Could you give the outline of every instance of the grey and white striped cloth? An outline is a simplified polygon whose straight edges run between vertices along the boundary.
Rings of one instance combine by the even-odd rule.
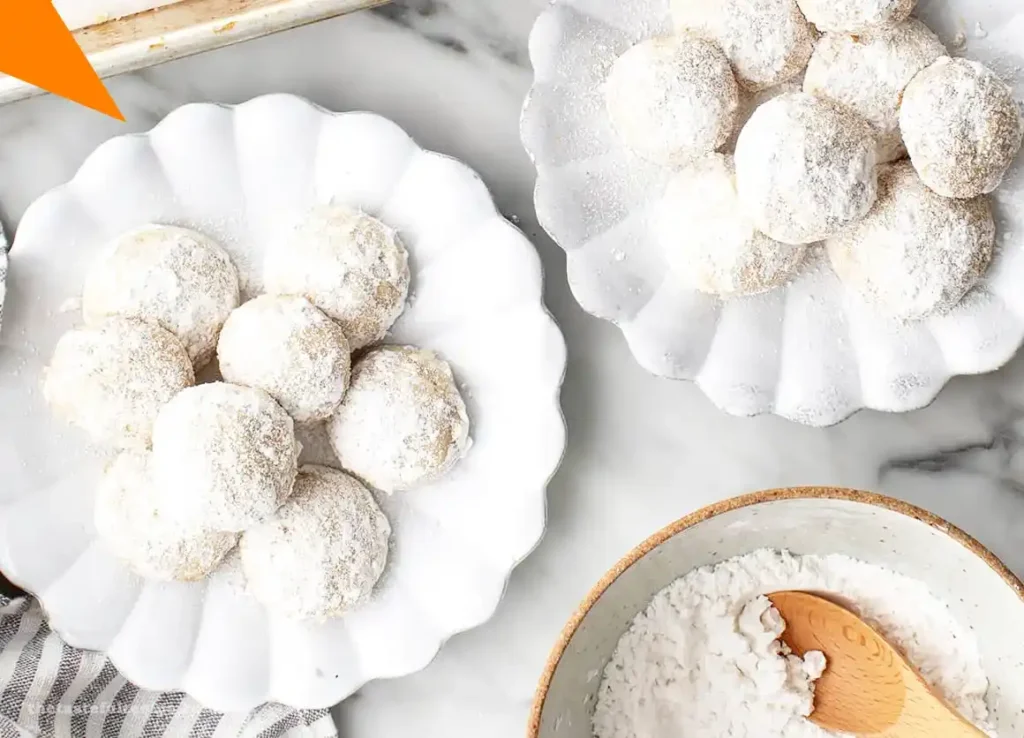
[[[302,711],[275,704],[263,705],[251,713],[225,714],[209,711],[182,693],[158,693],[143,691],[126,681],[102,653],[78,650],[66,644],[50,630],[36,601],[27,597],[12,599],[0,596],[0,738],[336,738],[338,733],[328,710]]]

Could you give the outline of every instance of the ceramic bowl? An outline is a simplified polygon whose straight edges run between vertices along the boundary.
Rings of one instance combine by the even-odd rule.
[[[521,116],[521,138],[537,169],[535,203],[540,224],[567,253],[568,282],[583,309],[620,327],[637,362],[654,375],[694,381],[718,408],[735,415],[775,414],[808,425],[827,427],[864,408],[902,413],[929,404],[952,376],[994,371],[1010,359],[1024,340],[1024,218],[1024,156],[1020,156],[993,197],[1000,248],[996,260],[981,283],[951,312],[910,323],[888,320],[843,288],[817,247],[802,271],[788,286],[758,295],[725,300],[691,289],[672,276],[655,236],[654,213],[674,169],[645,161],[628,150],[613,132],[604,104],[604,81],[614,60],[638,41],[672,32],[667,0],[554,0],[537,19],[528,43],[535,77]],[[1024,92],[1021,17],[1018,0],[920,0],[916,12],[947,43],[970,36],[956,52],[993,66],[1014,86],[1018,99]]]
[[[529,724],[528,738],[592,738],[591,712],[600,683],[599,676],[629,623],[663,587],[691,570],[763,548],[787,549],[798,554],[843,554],[896,571],[924,582],[933,594],[947,603],[956,619],[976,634],[984,668],[990,679],[988,704],[999,735],[1021,735],[1024,730],[1024,682],[1019,678],[1024,659],[1024,641],[1018,636],[1024,617],[1024,585],[996,557],[968,535],[930,513],[897,500],[870,493],[831,488],[798,488],[760,492],[711,505],[666,527],[636,547],[598,582],[566,625],[551,654],[538,687]]]
[[[295,96],[270,94],[235,107],[201,104],[180,107],[149,133],[112,138],[92,153],[72,180],[42,196],[25,213],[10,251],[10,272],[0,347],[0,569],[15,583],[38,596],[54,629],[71,645],[105,651],[126,678],[147,689],[185,691],[209,708],[243,711],[267,700],[308,708],[334,705],[371,679],[405,675],[426,666],[449,636],[483,623],[495,611],[512,568],[534,548],[545,527],[545,486],[560,462],[566,437],[558,399],[566,361],[563,337],[543,305],[541,263],[529,240],[498,213],[485,185],[471,169],[449,157],[423,150],[393,122],[367,112],[331,113]],[[245,299],[260,292],[263,252],[315,204],[331,201],[361,208],[397,229],[410,252],[411,300],[386,342],[409,343],[436,351],[451,363],[471,416],[473,448],[448,476],[420,489],[379,499],[394,529],[388,567],[369,602],[327,623],[283,621],[246,594],[229,565],[201,583],[159,583],[138,579],[97,540],[91,517],[95,485],[106,459],[82,434],[53,418],[40,393],[40,377],[60,334],[82,321],[77,304],[85,271],[111,237],[150,221],[194,228],[220,240],[239,269]],[[305,461],[334,463],[321,433],[302,433]]]

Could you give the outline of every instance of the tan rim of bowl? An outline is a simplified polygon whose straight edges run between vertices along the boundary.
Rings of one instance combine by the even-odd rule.
[[[541,714],[554,673],[570,641],[593,605],[620,575],[648,553],[679,532],[720,514],[745,507],[771,501],[807,498],[819,498],[852,501],[881,507],[916,519],[946,534],[985,561],[1024,602],[1024,583],[1016,576],[992,553],[971,536],[935,515],[913,505],[875,493],[842,488],[822,487],[799,487],[765,490],[725,500],[703,508],[678,520],[657,532],[633,549],[602,577],[586,596],[563,629],[550,653],[536,690],[527,728],[527,738],[539,738]]]

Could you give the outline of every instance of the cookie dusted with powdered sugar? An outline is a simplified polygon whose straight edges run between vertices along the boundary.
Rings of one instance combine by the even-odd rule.
[[[905,90],[899,118],[901,132],[912,162],[926,185],[939,194],[947,197],[970,198],[989,193],[997,188],[1020,149],[1024,130],[1019,109],[1011,88],[986,67],[974,61],[942,57],[914,77]]]
[[[805,255],[806,246],[780,243],[759,232],[743,212],[736,195],[734,164],[731,156],[714,154],[695,162],[679,171],[670,182],[658,210],[657,235],[663,252],[674,273],[687,284],[703,292],[727,297],[763,292],[785,284],[795,274]]]
[[[198,232],[173,226],[147,225],[117,237],[86,275],[82,300],[83,315],[87,324],[95,324],[112,315],[138,318],[155,322],[177,336],[184,345],[197,371],[213,357],[220,329],[230,313],[239,303],[239,281],[236,269],[227,254],[215,241]]]
[[[613,126],[626,145],[643,157],[659,163],[684,162],[714,151],[725,143],[734,129],[739,97],[738,88],[727,58],[713,42],[688,34],[646,40],[631,48],[614,62],[605,85],[606,106]]]
[[[221,332],[218,347],[219,368],[225,381],[265,390],[298,422],[310,422],[327,419],[340,403],[348,384],[350,372],[350,348],[341,327],[303,297],[262,295],[244,304],[230,315]]]
[[[433,352],[408,346],[383,346],[369,352],[354,364],[349,391],[328,426],[331,443],[343,467],[375,488],[388,493],[408,489],[437,478],[449,471],[465,454],[469,445],[469,418],[449,365]]]
[[[66,332],[58,341],[43,380],[44,396],[56,415],[81,428],[98,444],[121,449],[149,447],[155,419],[161,408],[181,391],[195,384],[193,368],[185,349],[175,336],[155,324],[128,318],[110,317],[92,326],[83,327]]]
[[[672,18],[677,29],[695,32],[712,40],[724,51],[730,62],[739,86],[755,91],[774,86],[794,78],[805,68],[813,50],[815,38],[814,30],[804,17],[794,0],[671,0]]]
[[[407,251],[396,231],[369,215],[341,205],[323,205],[315,208],[299,223],[290,237],[270,244],[264,264],[264,280],[267,293],[304,296],[318,308],[340,324],[353,351],[381,340],[404,309],[410,281]]]
[[[791,244],[813,243],[833,235],[865,215],[874,203],[877,188],[876,141],[868,124],[861,118],[829,101],[800,92],[779,96],[759,107],[739,135],[735,156],[737,189],[741,203],[759,230],[778,241]]]
[[[733,134],[722,149],[723,153],[730,154],[734,153],[739,134],[756,110],[765,103],[781,95],[801,91],[801,85],[796,82],[787,82],[772,87],[752,92],[751,91],[741,90],[737,115],[737,122]]]
[[[245,532],[240,541],[241,560],[250,592],[271,610],[290,618],[321,620],[338,616],[365,601],[371,594],[386,565],[391,528],[387,519],[368,490],[356,479],[338,470],[320,466],[306,465],[299,470],[292,495],[272,519]]]
[[[290,493],[295,476],[300,447],[295,438],[292,418],[263,390],[219,382],[201,385],[180,393],[160,411],[154,426],[152,468],[153,478],[160,494],[174,497],[175,517],[211,530],[238,532],[268,519]]]
[[[98,486],[94,512],[94,521],[99,537],[110,551],[127,563],[140,576],[157,580],[193,581],[203,578],[215,568],[236,543],[236,534],[203,530],[193,523],[176,519],[174,497],[162,500],[153,486],[149,471],[150,452],[126,452],[117,457],[104,474]]]
[[[916,0],[797,0],[798,5],[808,20],[814,24],[820,31],[853,34],[867,33],[892,27],[908,18],[916,4]]]
[[[947,52],[937,36],[918,20],[909,19],[892,28],[858,37],[840,33],[827,33],[819,40],[807,69],[803,88],[805,92],[827,98],[847,108],[868,121],[878,139],[879,161],[884,162],[901,158],[906,153],[899,130],[899,111],[905,88],[918,73]]]
[[[984,196],[968,200],[945,198],[935,193],[923,184],[909,162],[901,162],[883,168],[879,178],[879,199],[866,218],[826,244],[833,267],[843,283],[881,313],[896,319],[912,320],[947,311],[956,305],[977,282],[989,266],[994,248],[995,227],[990,205]]]

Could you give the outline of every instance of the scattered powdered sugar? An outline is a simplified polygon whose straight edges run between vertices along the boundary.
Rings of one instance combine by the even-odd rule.
[[[910,158],[925,184],[938,193],[947,197],[969,198],[994,191],[1020,149],[1024,132],[1020,112],[1011,88],[990,69],[974,61],[942,57],[916,76],[906,88],[900,111],[900,126]]]
[[[159,580],[193,581],[203,578],[215,568],[236,543],[236,534],[205,531],[196,528],[192,523],[175,519],[173,507],[162,503],[153,486],[149,473],[149,452],[127,452],[120,455],[105,472],[98,486],[94,514],[97,533],[106,546],[141,576]]]
[[[856,37],[843,33],[827,33],[819,41],[808,65],[803,88],[805,92],[825,97],[845,106],[868,121],[879,139],[879,161],[892,161],[906,154],[899,131],[899,109],[904,89],[916,74],[947,52],[937,36],[918,20],[911,18],[895,27],[865,36]]]
[[[850,605],[902,651],[930,685],[968,719],[984,730],[991,730],[985,698],[988,687],[974,636],[956,621],[945,604],[934,597],[923,583],[883,568],[837,554],[796,556],[786,552],[759,550],[715,565],[693,570],[658,593],[621,638],[603,675],[594,714],[595,738],[695,738],[699,736],[729,736],[733,738],[824,738],[834,735],[805,719],[812,709],[813,683],[824,665],[820,656],[799,660],[778,644],[781,622],[763,595],[786,590],[805,590],[832,594]]]
[[[759,90],[774,86],[794,78],[804,69],[813,50],[815,33],[793,0],[671,0],[672,17],[677,29],[694,31],[715,41],[724,51],[731,63],[738,83],[748,90]]]
[[[240,303],[238,272],[226,252],[213,240],[198,232],[174,226],[148,225],[128,232],[116,238],[94,264],[86,276],[82,299],[83,314],[87,323],[93,324],[111,315],[120,315],[154,321],[176,335],[185,346],[197,370],[206,364],[214,355],[218,334],[229,313]]]
[[[794,275],[805,255],[806,246],[780,243],[759,232],[740,208],[736,191],[734,165],[732,156],[712,154],[680,170],[670,182],[659,208],[657,223],[658,238],[667,260],[676,275],[701,292],[725,296],[753,294],[781,286]]]
[[[175,336],[155,324],[130,318],[110,317],[96,324],[68,331],[57,341],[51,361],[44,374],[43,393],[55,414],[86,431],[95,443],[120,449],[149,447],[157,412],[174,396],[194,383],[193,366],[182,345]]]
[[[814,24],[820,31],[853,34],[868,33],[891,27],[909,17],[918,0],[797,0],[798,5],[808,20]]]
[[[909,162],[900,162],[883,168],[879,177],[879,199],[867,217],[827,243],[828,252],[834,269],[845,285],[853,289],[879,311],[893,318],[911,320],[946,311],[955,306],[976,283],[990,265],[995,241],[995,225],[988,200],[984,195],[967,201],[941,197],[925,186]]]
[[[369,215],[341,205],[323,205],[315,208],[298,224],[291,237],[271,243],[267,251],[264,264],[265,291],[273,294],[302,295],[340,324],[353,351],[383,339],[390,327],[403,311],[410,280],[407,252],[396,231]]]
[[[224,379],[229,382],[262,389],[283,406],[297,422],[319,421],[328,418],[338,406],[347,387],[350,373],[350,356],[349,345],[341,327],[303,297],[262,295],[234,310],[225,323],[218,342],[219,368]]]
[[[340,471],[321,466],[304,466],[299,470],[293,494],[272,519],[245,532],[240,541],[241,560],[250,592],[270,609],[291,618],[320,620],[338,616],[367,599],[385,568],[391,529],[387,519],[368,490],[354,478]]]
[[[407,346],[384,346],[369,351],[354,364],[349,391],[328,426],[332,444],[343,467],[375,488],[387,493],[407,489],[439,477],[451,469],[465,454],[469,446],[469,419],[449,364],[432,352]]]
[[[300,448],[295,438],[292,418],[263,390],[218,382],[198,386],[180,393],[160,411],[154,426],[152,467],[154,482],[168,509],[178,519],[192,521],[199,527],[214,530],[237,532],[268,519],[291,492]]]
[[[733,131],[738,103],[738,88],[727,58],[713,42],[687,34],[677,36],[649,39],[634,46],[616,60],[605,83],[605,97],[610,120],[625,144],[639,154],[656,162],[683,162],[715,150],[725,142]]]
[[[826,100],[800,92],[778,96],[758,108],[740,134],[735,155],[737,186],[740,200],[760,231],[781,242],[795,244],[811,243],[827,238],[866,214],[875,200],[877,183],[876,142],[869,126],[862,119]]]

